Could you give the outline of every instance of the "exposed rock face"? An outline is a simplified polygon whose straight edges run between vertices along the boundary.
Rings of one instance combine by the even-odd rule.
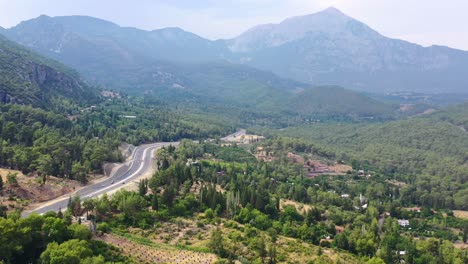
[[[41,57],[6,39],[0,35],[0,102],[7,103],[30,104],[34,106],[47,108],[52,106],[51,101],[52,98],[62,97],[75,102],[83,100],[91,100],[96,99],[96,92],[85,83],[81,79],[78,75],[71,70],[53,61]]]

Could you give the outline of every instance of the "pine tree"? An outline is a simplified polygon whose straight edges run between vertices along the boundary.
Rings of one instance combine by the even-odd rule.
[[[158,210],[159,210],[158,198],[157,194],[154,194],[152,198],[152,209],[157,211]]]
[[[59,208],[57,215],[57,217],[62,219],[63,218],[63,214],[61,208]]]
[[[221,257],[225,257],[226,253],[224,246],[222,233],[220,228],[218,226],[213,232],[208,245],[211,250],[216,254]]]
[[[147,182],[147,180],[146,179],[142,179],[141,181],[140,179],[139,186],[139,192],[140,196],[145,196],[147,192],[148,187]]]
[[[273,243],[271,244],[270,244],[268,252],[269,258],[269,262],[267,263],[272,264],[276,264],[277,262],[276,258],[277,256],[277,252],[276,247]]]
[[[465,224],[463,231],[463,242],[466,243],[468,242],[468,224]]]
[[[265,242],[262,236],[257,242],[257,247],[258,253],[262,261],[262,263],[265,263],[265,259],[267,255],[266,246]]]
[[[239,207],[240,202],[240,198],[239,191],[235,192],[235,193],[231,191],[232,192],[228,192],[226,196],[226,208],[230,217],[234,216],[237,212],[237,208]]]
[[[164,170],[168,168],[169,168],[170,164],[169,166],[169,162],[165,157],[162,163],[162,170]]]
[[[72,209],[72,200],[71,195],[68,200],[67,207],[67,209],[71,211]]]

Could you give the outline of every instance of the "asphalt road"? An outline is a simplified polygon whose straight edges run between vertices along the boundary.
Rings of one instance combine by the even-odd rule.
[[[246,130],[244,129],[240,129],[240,130],[236,132],[222,138],[219,140],[226,141],[230,141],[235,140],[235,138],[245,135],[246,135]]]
[[[67,208],[69,197],[71,196],[80,195],[82,201],[120,188],[139,177],[143,174],[152,169],[154,154],[153,156],[154,150],[164,146],[177,145],[179,142],[160,142],[162,143],[157,143],[138,146],[133,153],[133,158],[130,164],[123,165],[112,175],[106,179],[94,184],[88,185],[73,193],[68,196],[56,201],[37,208],[33,210],[23,212],[21,216],[25,217],[34,212],[41,214],[45,213],[49,211],[54,211],[58,212],[60,209],[64,210]]]

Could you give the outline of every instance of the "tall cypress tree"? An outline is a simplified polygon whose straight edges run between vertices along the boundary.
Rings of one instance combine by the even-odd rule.
[[[157,211],[158,210],[159,210],[158,198],[157,194],[154,194],[152,198],[152,209]]]

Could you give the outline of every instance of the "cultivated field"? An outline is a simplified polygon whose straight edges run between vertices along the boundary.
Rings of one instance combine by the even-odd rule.
[[[157,243],[147,239],[139,239],[139,243],[133,241],[129,238],[111,234],[106,234],[98,238],[98,239],[120,248],[121,253],[132,258],[138,263],[170,263],[187,264],[191,263],[198,264],[208,264],[216,262],[217,258],[216,255],[209,253],[197,252],[178,248],[167,244]]]

